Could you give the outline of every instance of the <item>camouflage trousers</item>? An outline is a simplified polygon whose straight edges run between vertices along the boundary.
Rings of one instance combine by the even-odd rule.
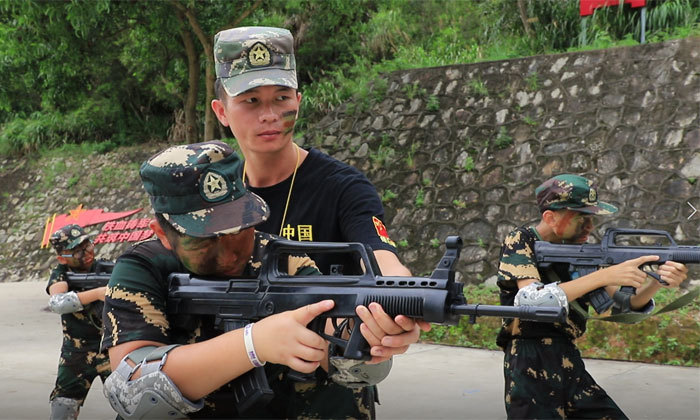
[[[190,418],[212,418],[281,419],[345,419],[372,420],[376,418],[375,405],[377,398],[376,387],[372,386],[368,387],[351,389],[335,383],[327,379],[322,379],[326,375],[320,374],[318,380],[288,380],[288,368],[273,377],[268,376],[269,384],[275,396],[265,405],[256,405],[241,414],[237,412],[234,404],[235,398],[227,384],[224,388],[226,392],[216,391],[205,398],[204,409],[189,415]],[[273,378],[283,378],[277,381]],[[270,369],[268,375],[274,371]]]
[[[103,383],[111,372],[108,357],[105,353],[99,353],[92,351],[88,351],[63,348],[60,356],[56,382],[53,390],[50,395],[50,400],[59,397],[72,399],[80,401],[81,406],[87,395],[93,380],[99,375]]]
[[[628,419],[617,405],[595,381],[586,370],[580,353],[573,342],[567,339],[512,339],[506,347],[504,359],[505,393],[505,407],[509,419]]]

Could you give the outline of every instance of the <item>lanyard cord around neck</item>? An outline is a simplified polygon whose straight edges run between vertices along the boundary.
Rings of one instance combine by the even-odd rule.
[[[297,170],[299,166],[300,156],[300,148],[296,143],[292,143],[296,146],[296,164],[293,173],[284,210],[282,220],[280,227],[279,236],[282,236],[282,230],[283,230],[287,212],[290,201]],[[246,174],[247,159],[243,166],[242,179],[245,184]]]

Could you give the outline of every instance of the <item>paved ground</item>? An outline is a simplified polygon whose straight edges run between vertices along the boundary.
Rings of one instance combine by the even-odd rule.
[[[501,366],[503,356],[500,352],[428,345],[414,345],[407,354],[396,358],[391,375],[380,386],[380,399],[382,403],[378,408],[378,418],[383,419],[505,419],[502,400],[503,380]],[[48,396],[54,384],[61,338],[59,317],[45,310],[47,298],[44,292],[44,283],[0,283],[0,419],[48,419]],[[590,372],[626,412],[631,419],[700,419],[700,369],[651,365],[637,363],[585,360]],[[114,414],[103,396],[101,383],[98,379],[93,385],[81,413],[80,419],[114,419]]]

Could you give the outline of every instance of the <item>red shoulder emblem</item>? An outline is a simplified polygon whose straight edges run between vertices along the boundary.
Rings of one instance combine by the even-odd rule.
[[[375,228],[378,235],[382,241],[392,246],[397,247],[394,241],[389,238],[388,232],[385,226],[382,221],[375,216],[373,216],[372,219]]]

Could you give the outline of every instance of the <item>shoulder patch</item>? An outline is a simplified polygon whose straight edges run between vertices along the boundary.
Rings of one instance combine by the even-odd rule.
[[[375,228],[378,235],[382,241],[396,248],[396,243],[389,237],[388,232],[385,226],[382,221],[375,216],[373,216],[372,219]]]

